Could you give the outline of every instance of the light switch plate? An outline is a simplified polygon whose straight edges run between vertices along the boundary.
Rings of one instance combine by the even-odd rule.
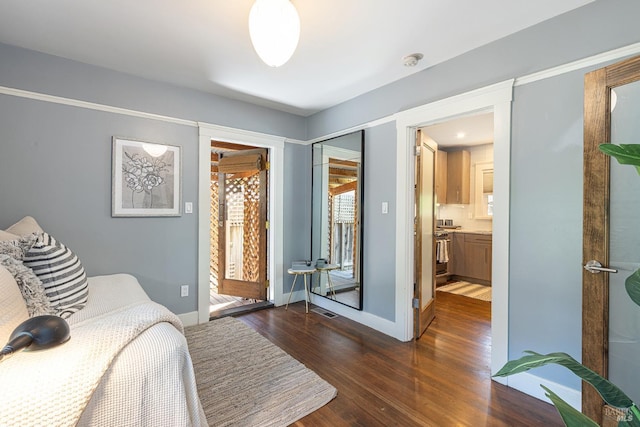
[[[382,214],[388,214],[388,206],[389,208],[388,202],[382,202]]]
[[[185,212],[186,214],[190,214],[193,213],[193,206],[192,202],[185,202]]]

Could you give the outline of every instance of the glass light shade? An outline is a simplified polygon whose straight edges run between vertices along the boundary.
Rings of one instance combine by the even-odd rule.
[[[300,20],[297,11],[292,3],[288,0],[256,0],[249,13],[249,30],[252,43],[259,57],[269,66],[278,67],[286,63],[292,56],[297,46],[300,33]]]
[[[149,154],[153,157],[158,157],[162,155],[167,151],[168,147],[165,145],[154,144],[144,143],[143,145],[143,149]]]

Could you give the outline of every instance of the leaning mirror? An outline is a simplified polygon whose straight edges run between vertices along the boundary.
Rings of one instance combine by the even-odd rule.
[[[317,270],[314,275],[311,288],[313,293],[352,307],[361,310],[363,290],[362,275],[362,217],[363,183],[362,174],[364,163],[363,149],[364,131],[354,133],[313,144],[312,153],[312,241],[311,256]]]

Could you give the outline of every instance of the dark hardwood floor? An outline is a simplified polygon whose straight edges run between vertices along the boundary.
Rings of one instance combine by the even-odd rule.
[[[490,350],[490,303],[439,291],[436,318],[421,340],[403,343],[343,317],[329,319],[313,312],[305,315],[303,302],[290,305],[288,311],[278,308],[254,312],[237,317],[338,388],[338,395],[330,403],[295,423],[296,426],[563,426],[553,406],[490,380],[489,358]]]

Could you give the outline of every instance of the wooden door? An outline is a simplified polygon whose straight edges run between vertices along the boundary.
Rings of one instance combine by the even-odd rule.
[[[632,304],[624,294],[624,280],[640,266],[640,233],[637,220],[640,214],[640,178],[633,167],[620,165],[599,151],[599,144],[607,142],[618,143],[640,143],[640,56],[589,73],[585,75],[584,124],[583,265],[593,259],[608,267],[619,269],[618,273],[593,273],[583,270],[583,364],[616,383],[636,402],[640,398],[639,381],[634,381],[639,372],[640,309]],[[597,392],[585,383],[582,394],[582,408],[584,413],[602,425],[618,425],[609,415],[616,413],[604,405]],[[617,348],[628,346],[631,350],[630,357],[613,356]],[[615,318],[626,311],[632,317],[626,321]],[[621,362],[625,366],[615,366]]]
[[[435,224],[435,166],[437,146],[434,141],[429,138],[419,130],[417,134],[416,181],[415,197],[416,203],[415,236],[414,248],[415,252],[414,317],[415,336],[416,340],[421,336],[435,317],[435,273],[436,269],[435,262],[435,242],[434,238]]]
[[[220,153],[218,168],[219,192],[218,245],[218,293],[260,300],[267,300],[267,149],[255,149],[234,152]]]
[[[440,150],[438,150],[436,154],[436,202],[440,204],[447,204],[447,172],[448,168],[447,161],[447,152]]]

